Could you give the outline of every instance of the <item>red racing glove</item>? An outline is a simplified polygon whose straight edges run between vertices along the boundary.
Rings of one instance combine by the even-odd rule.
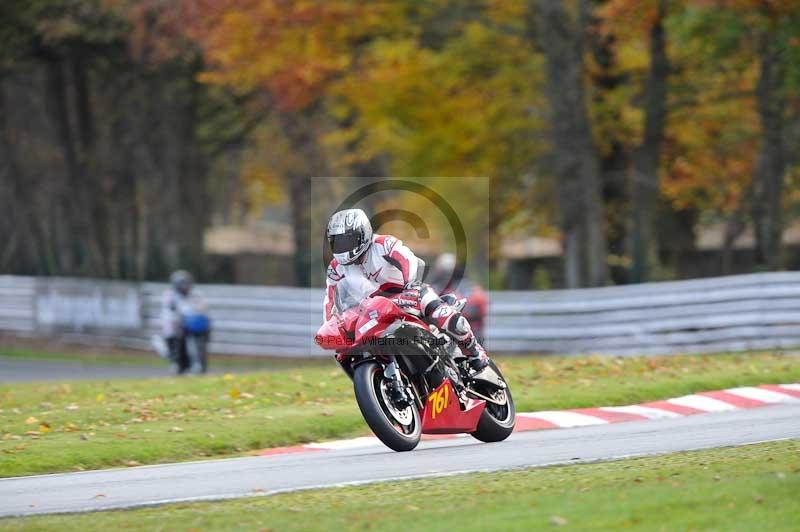
[[[407,312],[410,311],[415,311],[419,312],[419,308],[420,292],[419,288],[410,288],[408,287],[391,299],[394,304]]]

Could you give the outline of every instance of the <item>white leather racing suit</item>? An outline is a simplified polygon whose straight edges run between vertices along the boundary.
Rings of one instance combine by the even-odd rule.
[[[395,292],[397,297],[392,300],[406,312],[423,318],[451,336],[464,348],[474,354],[475,339],[468,322],[457,310],[444,302],[432,288],[420,283],[423,271],[418,271],[423,262],[400,240],[392,236],[375,234],[372,238],[371,245],[358,260],[351,264],[339,264],[336,259],[332,260],[327,270],[326,289],[324,304],[324,320],[332,318],[335,302],[335,290],[338,283],[347,282],[349,291],[356,290],[363,300],[378,292]]]

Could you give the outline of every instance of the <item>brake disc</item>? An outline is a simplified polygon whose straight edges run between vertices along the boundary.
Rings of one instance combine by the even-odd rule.
[[[386,384],[383,380],[380,384],[381,394],[385,404],[390,414],[396,421],[405,426],[410,425],[413,421],[413,413],[410,405],[401,410],[395,407],[390,398]]]

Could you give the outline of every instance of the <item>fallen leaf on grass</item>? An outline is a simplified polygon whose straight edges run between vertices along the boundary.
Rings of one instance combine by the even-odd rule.
[[[139,466],[142,464],[135,460],[130,460],[124,463],[128,467],[134,467]]]
[[[67,406],[66,405],[65,410],[72,411],[79,410],[80,407],[79,406],[74,404],[71,404]]]
[[[32,417],[28,417],[25,421],[25,425],[26,424],[30,425],[38,423],[39,421],[36,417],[30,416]]]
[[[229,396],[233,399],[237,399],[241,396],[241,392],[235,387],[233,387],[229,392]]]
[[[51,430],[51,426],[46,422],[41,422],[40,426],[39,427],[40,432],[45,433],[50,432]]]
[[[563,526],[567,524],[568,522],[566,519],[560,516],[555,515],[550,518],[550,523],[556,526]]]
[[[175,426],[171,428],[170,427],[169,432],[183,432],[183,429],[179,427]]]

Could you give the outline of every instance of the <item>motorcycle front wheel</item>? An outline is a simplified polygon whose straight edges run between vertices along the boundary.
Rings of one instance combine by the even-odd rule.
[[[367,424],[378,438],[388,447],[399,452],[412,450],[418,445],[421,435],[421,423],[420,416],[416,403],[401,409],[393,405],[389,397],[386,380],[383,374],[383,368],[377,362],[371,361],[363,363],[356,367],[353,378],[355,395],[360,410]]]

